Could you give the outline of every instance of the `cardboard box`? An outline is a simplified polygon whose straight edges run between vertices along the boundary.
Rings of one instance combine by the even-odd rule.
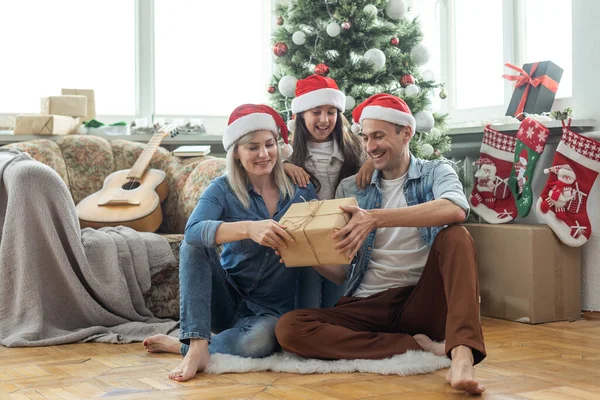
[[[351,217],[348,213],[344,213],[338,208],[342,205],[357,205],[355,198],[345,198],[319,201],[315,200],[307,202],[292,204],[288,210],[279,222],[287,227],[287,231],[296,241],[285,249],[280,249],[280,253],[287,267],[296,267],[333,264],[349,264],[351,260],[344,254],[340,254],[334,247],[334,242],[332,235],[347,224]]]
[[[60,135],[75,134],[80,124],[79,118],[75,118],[67,116],[47,115],[17,115],[13,134],[24,134],[29,135],[33,134],[52,135]]]
[[[41,113],[47,115],[56,115],[76,117],[85,117],[87,113],[87,97],[79,95],[68,95],[64,96],[52,96],[41,98]]]
[[[96,118],[95,97],[94,90],[88,89],[62,89],[62,95],[82,95],[87,97],[87,114],[83,117],[82,121],[86,122]]]
[[[581,319],[581,248],[575,248],[563,245],[547,225],[530,225],[508,224],[502,225],[480,224],[464,224],[474,239],[477,251],[481,301],[481,315],[486,316],[533,324],[556,321]]]
[[[516,85],[505,115],[514,116],[519,116],[518,107],[521,102],[527,88],[529,88],[523,112],[531,114],[540,114],[551,111],[556,93],[549,89],[542,83],[535,81],[543,78],[546,77],[556,82],[558,86],[564,70],[551,61],[543,61],[538,63],[533,63],[524,64],[522,68],[535,82],[535,84],[524,83],[521,87]],[[530,73],[534,65],[537,64],[533,74]]]

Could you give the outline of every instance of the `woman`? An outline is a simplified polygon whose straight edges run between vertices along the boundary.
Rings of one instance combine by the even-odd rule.
[[[296,288],[296,270],[285,268],[274,250],[288,245],[293,239],[277,221],[281,218],[292,203],[317,198],[313,185],[296,189],[285,174],[277,142],[279,131],[288,147],[288,133],[284,122],[277,112],[268,106],[247,104],[236,108],[230,117],[222,142],[227,152],[227,174],[214,180],[203,193],[187,224],[180,255],[180,285],[181,331],[178,339],[164,335],[156,335],[145,340],[144,344],[149,352],[166,352],[181,353],[185,358],[168,376],[175,381],[187,381],[207,366],[211,353],[224,353],[248,357],[264,357],[279,349],[274,330],[279,317],[294,308]],[[215,247],[221,243],[224,247],[219,260]]]

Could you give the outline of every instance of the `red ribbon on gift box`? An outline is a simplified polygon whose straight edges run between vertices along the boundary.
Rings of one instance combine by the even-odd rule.
[[[536,87],[542,85],[554,93],[558,90],[558,82],[546,75],[535,78],[531,77],[535,72],[540,62],[537,62],[532,65],[530,75],[526,73],[523,69],[507,62],[505,66],[520,73],[520,75],[511,75],[505,74],[501,76],[507,80],[516,81],[515,87],[520,87],[524,85],[527,85],[523,94],[520,102],[515,113],[515,117],[523,113],[529,92],[531,86]]]

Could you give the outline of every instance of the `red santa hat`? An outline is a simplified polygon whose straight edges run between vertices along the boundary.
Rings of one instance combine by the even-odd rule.
[[[373,119],[386,121],[395,124],[403,126],[411,126],[413,135],[415,134],[416,122],[407,104],[401,99],[395,96],[388,94],[377,94],[368,98],[354,109],[352,113],[352,118],[354,122],[351,129],[353,133],[360,134],[362,121],[366,119]]]
[[[317,107],[325,105],[329,105],[333,106],[342,112],[345,111],[346,96],[339,89],[335,81],[330,78],[315,74],[298,81],[296,85],[295,97],[292,101],[292,113],[297,114],[311,109]]]
[[[288,141],[288,129],[282,117],[272,108],[266,105],[258,104],[245,104],[236,108],[231,114],[222,139],[225,151],[228,151],[240,138],[249,133],[259,130],[269,130],[282,137],[285,144],[281,149],[283,157],[288,158],[292,153],[292,147]]]

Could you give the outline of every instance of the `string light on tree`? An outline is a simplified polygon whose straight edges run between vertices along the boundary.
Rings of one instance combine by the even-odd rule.
[[[297,45],[299,46],[304,44],[306,41],[306,34],[302,31],[296,31],[292,36],[292,42]]]
[[[329,66],[323,63],[322,63],[315,65],[314,72],[315,74],[323,76],[327,76],[329,74],[330,70]]]
[[[417,44],[412,48],[411,53],[412,56],[416,64],[420,66],[425,65],[429,60],[430,56],[430,52],[428,48],[422,44]]]
[[[281,94],[285,97],[294,97],[296,88],[297,78],[291,75],[286,75],[281,78],[278,84],[278,89]]]
[[[389,18],[395,20],[399,20],[405,17],[408,9],[406,2],[403,0],[388,0],[386,8],[386,13]]]
[[[288,51],[288,47],[285,43],[281,42],[276,42],[273,48],[273,53],[278,57],[282,57],[286,55]]]
[[[327,34],[332,37],[336,37],[340,34],[341,30],[341,28],[339,24],[335,22],[332,22],[328,24],[326,28]]]
[[[385,54],[379,49],[375,48],[371,48],[364,53],[363,59],[369,63],[371,63],[374,71],[378,71],[384,68],[386,60]]]

